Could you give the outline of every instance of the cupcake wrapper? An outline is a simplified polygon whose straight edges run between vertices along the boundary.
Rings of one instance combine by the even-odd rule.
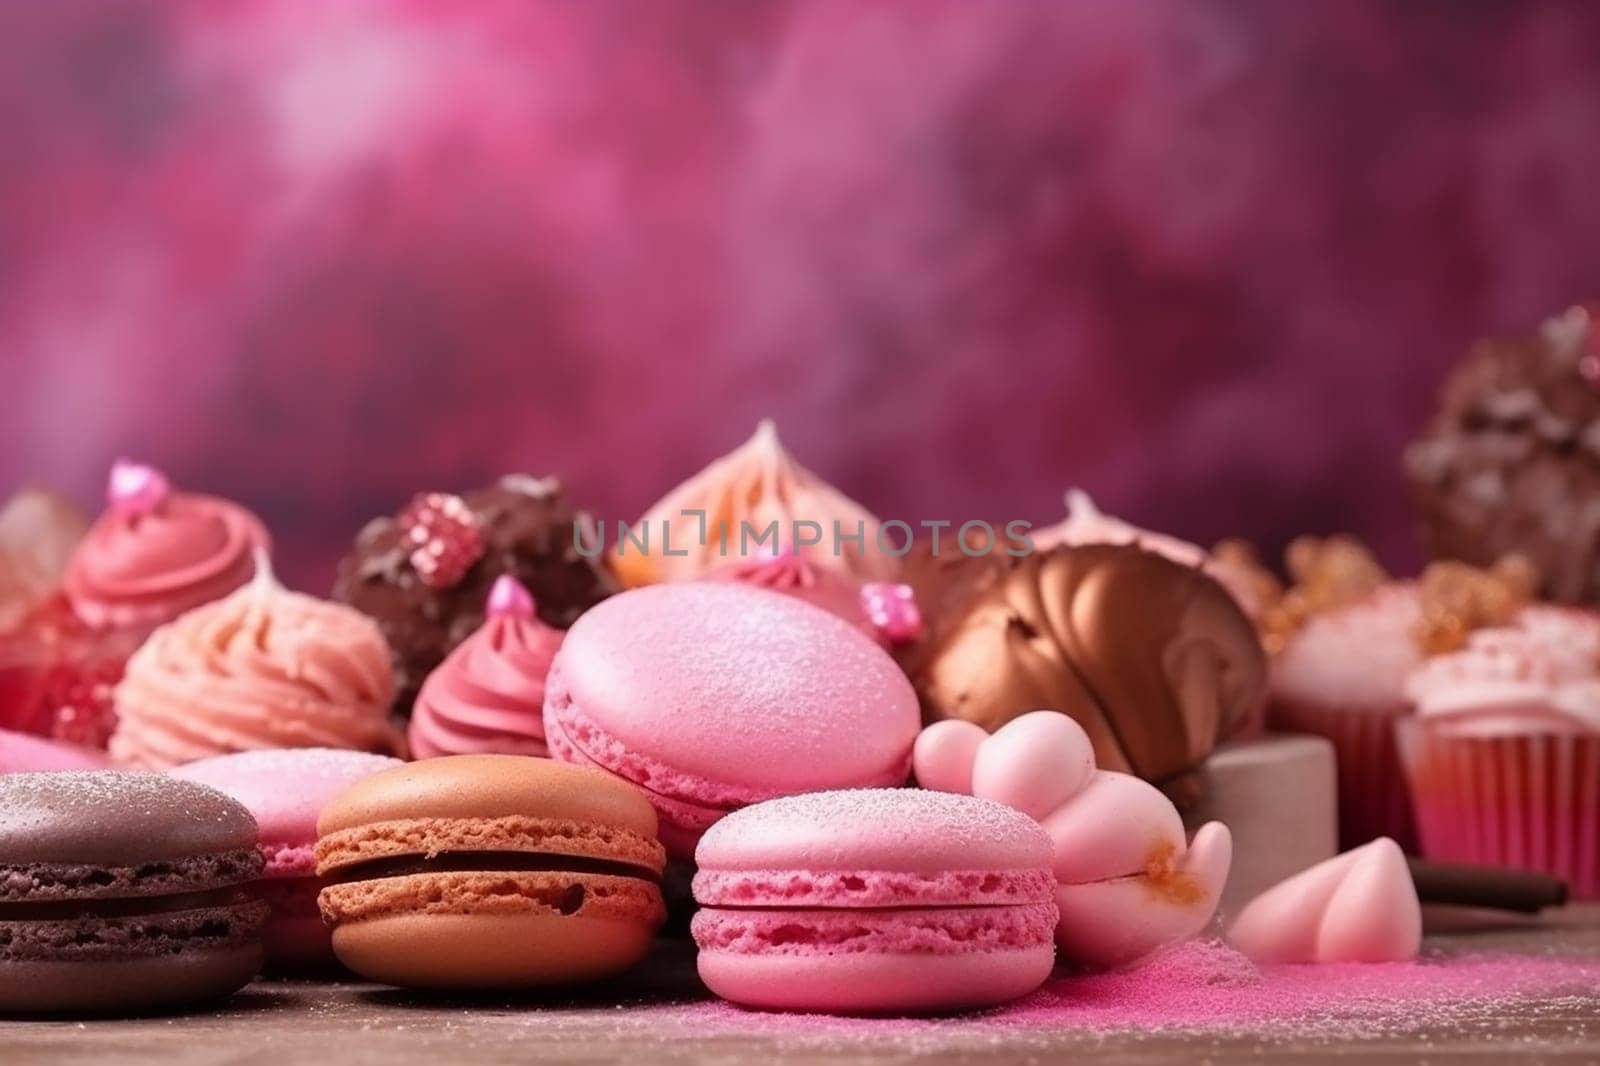
[[[1559,734],[1492,737],[1439,735],[1412,720],[1399,729],[1400,748],[1415,800],[1424,856],[1433,860],[1494,866],[1547,873],[1567,880],[1573,898],[1600,899],[1600,736]]]
[[[1407,853],[1416,851],[1417,839],[1411,798],[1400,763],[1395,737],[1395,724],[1410,715],[1410,707],[1402,703],[1389,708],[1310,707],[1276,699],[1268,709],[1269,724],[1273,730],[1312,734],[1329,739],[1336,749],[1339,842],[1344,851],[1384,835],[1393,838]]]

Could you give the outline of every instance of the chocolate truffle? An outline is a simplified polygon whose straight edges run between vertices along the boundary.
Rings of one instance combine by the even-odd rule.
[[[1194,772],[1217,744],[1244,725],[1262,701],[1266,678],[1265,655],[1253,626],[1226,590],[1204,572],[1133,545],[1064,546],[1021,557],[914,554],[907,568],[929,627],[925,637],[901,651],[901,661],[919,693],[925,720],[964,718],[992,730],[1029,711],[1047,707],[1071,715],[1090,734],[1099,767],[1133,773],[1160,786],[1181,802],[1197,795]]]
[[[1418,502],[1425,539],[1433,555],[1486,567],[1508,554],[1521,554],[1539,574],[1542,597],[1567,602],[1600,603],[1600,325],[1595,307],[1576,307],[1546,321],[1535,335],[1519,339],[1491,339],[1477,343],[1444,383],[1437,412],[1424,435],[1409,447],[1404,462]]]
[[[353,550],[340,564],[333,595],[375,619],[394,653],[398,688],[397,711],[408,715],[422,681],[453,648],[483,624],[489,590],[497,578],[508,573],[532,593],[540,619],[564,630],[586,609],[618,589],[602,560],[578,553],[574,538],[574,523],[592,523],[590,516],[570,506],[557,479],[508,474],[493,484],[458,497],[435,493],[420,496],[397,516],[374,519],[359,533]],[[599,543],[591,528],[582,541],[586,545]]]

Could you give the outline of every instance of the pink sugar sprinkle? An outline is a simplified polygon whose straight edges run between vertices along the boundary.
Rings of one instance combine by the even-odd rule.
[[[949,1034],[959,1029],[975,1036],[1072,1031],[1079,1034],[1160,1031],[1217,1035],[1291,1031],[1302,1037],[1335,1039],[1410,1032],[1488,1016],[1511,1003],[1529,1000],[1590,1014],[1600,1007],[1600,962],[1520,955],[1477,956],[1393,964],[1277,965],[1258,968],[1238,952],[1217,941],[1195,941],[1181,946],[1132,972],[1056,977],[1031,996],[1001,1009],[949,1018],[847,1018],[754,1012],[716,1001],[646,1009],[650,1025],[678,1023],[695,1031],[843,1040]]]

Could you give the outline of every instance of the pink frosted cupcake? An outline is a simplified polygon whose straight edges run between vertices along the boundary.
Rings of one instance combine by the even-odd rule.
[[[1381,836],[1393,837],[1403,848],[1414,851],[1415,839],[1411,802],[1399,763],[1394,737],[1395,724],[1412,712],[1405,682],[1424,659],[1415,635],[1423,619],[1421,595],[1416,583],[1392,583],[1356,602],[1312,615],[1285,641],[1273,663],[1268,715],[1270,729],[1319,735],[1332,741],[1336,749],[1341,850]]]
[[[531,594],[510,575],[501,575],[492,587],[487,603],[485,622],[429,674],[419,691],[407,735],[413,756],[419,758],[458,754],[548,755],[543,722],[543,707],[547,674],[565,633],[539,621]]]
[[[1567,880],[1575,898],[1600,898],[1600,614],[1564,608],[1532,607],[1522,610],[1515,625],[1473,632],[1462,650],[1432,658],[1413,672],[1407,687],[1418,713],[1399,728],[1400,749],[1416,808],[1424,856],[1436,860],[1501,866],[1545,872]]]

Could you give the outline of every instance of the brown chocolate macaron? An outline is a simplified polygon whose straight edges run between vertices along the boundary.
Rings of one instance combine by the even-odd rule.
[[[639,790],[601,771],[524,756],[465,755],[424,760],[377,773],[359,782],[327,804],[319,820],[318,873],[330,882],[318,899],[324,918],[334,926],[333,950],[345,965],[366,977],[394,985],[427,988],[516,988],[579,983],[618,974],[643,958],[666,915],[659,886],[665,855],[656,838],[656,814]]]
[[[247,983],[263,964],[261,933],[269,908],[245,887],[260,877],[263,861],[256,845],[257,827],[246,808],[211,788],[155,774],[88,771],[0,775],[0,1013],[92,1015],[168,1010],[226,996]]]
[[[908,574],[929,627],[923,637],[898,653],[917,690],[926,722],[961,717],[992,731],[1030,710],[1054,709],[1074,717],[1090,736],[1100,768],[1134,773],[1166,789],[1178,801],[1193,797],[1193,772],[1218,743],[1240,729],[1263,701],[1266,679],[1265,655],[1255,629],[1231,595],[1208,574],[1137,546],[1097,544],[1054,548],[1022,557],[970,557],[954,552],[908,559]]]

